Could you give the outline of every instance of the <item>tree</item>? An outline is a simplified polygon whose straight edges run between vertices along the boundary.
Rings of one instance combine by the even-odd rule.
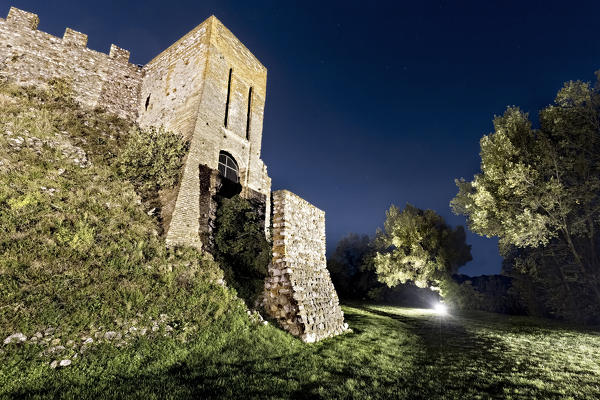
[[[363,267],[372,252],[372,244],[369,236],[350,233],[344,237],[339,241],[333,254],[328,261],[328,267],[332,280],[339,296],[343,298],[360,299],[366,296],[370,288],[363,276]]]
[[[379,280],[391,287],[410,281],[414,282],[418,287],[427,287],[439,290],[444,296],[444,289],[453,282],[451,278],[458,268],[471,260],[470,246],[466,244],[464,227],[460,226],[453,229],[445,223],[444,219],[432,210],[421,210],[409,204],[400,212],[393,204],[387,212],[383,230],[378,231],[376,241],[378,250],[374,260],[375,269]]]
[[[515,107],[509,107],[504,114],[494,118],[494,132],[481,138],[481,171],[469,182],[462,179],[456,181],[459,191],[451,203],[454,213],[467,216],[469,228],[474,232],[489,237],[499,237],[500,250],[503,255],[514,252],[513,248],[525,249],[515,259],[515,269],[550,285],[552,289],[577,296],[584,302],[575,307],[590,306],[590,300],[597,305],[592,307],[597,314],[600,304],[600,259],[598,254],[600,211],[600,91],[585,82],[567,82],[557,95],[554,104],[543,109],[539,115],[540,129],[533,129],[528,114]],[[549,282],[558,280],[560,289]]]

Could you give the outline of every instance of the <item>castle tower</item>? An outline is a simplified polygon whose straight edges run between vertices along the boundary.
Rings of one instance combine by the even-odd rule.
[[[219,194],[228,197],[239,192],[244,197],[252,200],[265,215],[265,226],[269,226],[271,181],[267,174],[266,166],[260,158],[262,135],[262,126],[266,92],[266,69],[238,39],[213,15],[145,65],[137,120],[141,126],[163,126],[168,130],[180,133],[190,142],[190,148],[185,160],[181,183],[175,193],[165,196],[163,215],[168,243],[192,245],[199,248],[208,245],[216,208],[214,197]]]

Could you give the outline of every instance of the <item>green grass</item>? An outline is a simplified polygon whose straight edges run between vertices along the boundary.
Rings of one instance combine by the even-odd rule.
[[[463,399],[467,398],[550,399],[600,399],[600,333],[546,320],[481,313],[470,313],[442,318],[428,310],[369,305],[344,306],[346,318],[354,332],[314,344],[304,344],[272,326],[213,326],[204,331],[195,341],[185,344],[169,339],[140,340],[130,347],[119,350],[109,346],[98,348],[68,368],[52,370],[22,348],[20,361],[6,354],[1,357],[0,376],[12,377],[1,382],[8,397],[73,398],[98,398],[104,396],[123,398],[200,398],[213,397],[236,398],[348,398]]]

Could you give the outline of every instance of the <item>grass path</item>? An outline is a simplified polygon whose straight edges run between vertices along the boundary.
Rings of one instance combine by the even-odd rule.
[[[600,336],[597,331],[580,329],[545,320],[480,313],[441,317],[428,310],[368,305],[344,306],[345,315],[354,332],[309,346],[270,326],[238,331],[209,331],[192,345],[184,348],[172,341],[140,343],[130,349],[86,355],[86,360],[61,371],[49,370],[43,380],[29,381],[10,393],[15,396],[38,397],[94,398],[109,396],[115,398],[347,398],[464,399],[471,398],[600,399]]]

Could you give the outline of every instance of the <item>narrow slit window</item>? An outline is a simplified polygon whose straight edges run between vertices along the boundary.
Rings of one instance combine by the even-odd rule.
[[[150,102],[150,100],[151,94],[149,94],[146,100],[145,105],[145,109],[147,112]]]
[[[246,128],[246,139],[249,140],[250,136],[250,131],[251,113],[252,99],[253,89],[254,88],[250,87],[248,97],[247,121]]]
[[[230,69],[229,72],[228,83],[227,92],[226,105],[224,121],[224,125],[227,129],[228,121],[228,114],[230,97],[231,85],[232,73],[232,69]]]

